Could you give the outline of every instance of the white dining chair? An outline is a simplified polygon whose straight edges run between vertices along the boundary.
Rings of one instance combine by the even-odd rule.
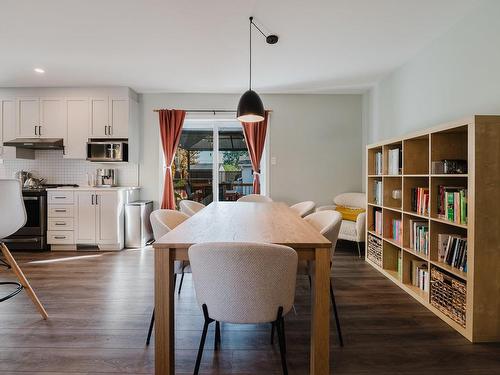
[[[181,200],[179,203],[179,207],[180,211],[188,215],[188,216],[192,216],[196,213],[202,209],[206,207],[204,204],[194,201],[190,200]]]
[[[184,213],[175,210],[163,209],[154,210],[150,215],[150,220],[152,227],[155,241],[160,239],[163,236],[172,230],[190,217]],[[184,274],[190,272],[191,270],[188,262],[178,261],[174,261],[174,289],[177,274],[182,274],[181,281],[179,285],[178,294],[181,291]],[[155,320],[155,312],[153,308],[146,344],[149,345]]]
[[[251,194],[243,196],[236,201],[238,202],[260,202],[264,203],[268,202],[272,202],[272,199],[266,196],[257,194]]]
[[[303,201],[305,202],[300,202],[290,206],[290,208],[302,217],[304,217],[310,214],[314,211],[316,205],[315,202],[311,201]]]
[[[316,229],[332,243],[332,246],[330,252],[330,266],[332,269],[333,263],[333,259],[342,221],[342,216],[339,212],[331,210],[323,210],[311,214],[303,218]],[[332,285],[331,278],[330,279],[330,295],[333,308],[340,345],[343,346],[343,341],[339,317]],[[311,275],[313,272],[312,268],[315,263],[309,262],[305,271],[308,275],[311,284]],[[300,269],[303,270],[302,266]]]
[[[15,233],[26,224],[27,218],[22,193],[22,189],[20,181],[15,179],[0,179],[0,249],[5,260],[1,260],[1,265],[13,271],[19,282],[6,281],[8,282],[0,282],[0,285],[7,285],[15,287],[10,293],[4,296],[0,297],[0,302],[6,301],[18,294],[24,289],[43,318],[47,319],[48,315],[24,274],[10,252],[3,239]]]
[[[191,246],[188,252],[193,272],[193,280],[197,301],[204,314],[204,325],[195,367],[194,374],[198,374],[209,324],[215,321],[215,349],[220,348],[220,322],[243,324],[272,323],[277,328],[283,373],[287,375],[284,317],[291,309],[294,301],[298,257],[296,251],[286,246],[256,243],[205,243]]]

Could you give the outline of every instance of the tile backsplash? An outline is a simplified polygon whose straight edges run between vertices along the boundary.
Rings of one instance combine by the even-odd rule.
[[[123,186],[138,186],[138,165],[134,163],[95,163],[84,160],[63,159],[62,151],[48,150],[36,150],[34,160],[23,159],[9,160],[0,161],[0,178],[14,178],[17,171],[24,170],[32,172],[33,176],[39,178],[46,178],[46,183],[61,184],[76,184],[83,186],[87,186],[87,174],[95,174],[96,168],[116,168],[118,177],[118,185]]]

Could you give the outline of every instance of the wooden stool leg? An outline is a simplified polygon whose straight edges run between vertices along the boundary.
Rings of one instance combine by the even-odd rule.
[[[0,243],[0,248],[7,262],[11,267],[16,276],[23,287],[43,318],[43,319],[47,319],[48,315],[46,311],[39,300],[22,271],[8,249],[4,243]]]

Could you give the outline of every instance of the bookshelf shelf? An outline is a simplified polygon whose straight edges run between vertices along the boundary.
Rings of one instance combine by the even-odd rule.
[[[403,211],[404,214],[410,216],[417,218],[428,219],[429,219],[429,216],[427,215],[421,215],[415,212],[411,211]]]
[[[447,220],[434,217],[429,218],[433,221],[448,225],[460,228],[467,229],[467,224],[461,224],[453,222]]]
[[[403,250],[408,253],[413,255],[416,257],[420,258],[420,259],[428,261],[429,259],[429,257],[423,253],[419,252],[416,251],[410,248],[404,247],[403,246]]]
[[[500,116],[473,116],[402,137],[367,146],[367,222],[366,241],[371,236],[378,239],[380,265],[367,258],[368,263],[422,304],[471,342],[500,342],[500,312],[497,308],[500,304],[500,234],[497,229],[500,225],[500,210],[497,203],[500,196],[500,163],[497,152],[500,136]],[[453,305],[455,300],[442,304],[436,297],[446,292],[447,286],[438,277],[453,281],[452,285],[462,288],[462,305]],[[466,172],[450,174],[436,173],[443,171],[444,162],[446,167]],[[382,236],[374,231],[375,215],[382,228]],[[467,272],[447,264],[451,263],[464,265],[466,257]],[[374,186],[379,188],[379,201],[375,202]],[[467,224],[446,220],[443,216],[459,219]],[[454,315],[449,313],[458,308],[461,315]],[[414,207],[422,207],[426,213],[416,211]],[[396,231],[401,241],[394,240]],[[463,319],[465,313],[465,328],[460,323]],[[415,248],[427,249],[420,251]]]

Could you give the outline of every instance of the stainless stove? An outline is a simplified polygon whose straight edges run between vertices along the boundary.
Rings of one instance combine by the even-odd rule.
[[[47,195],[46,188],[69,187],[78,187],[78,185],[70,184],[48,184],[38,188],[23,188],[22,193],[27,216],[27,221],[25,225],[14,234],[2,240],[3,242],[7,243],[10,250],[47,250]]]

